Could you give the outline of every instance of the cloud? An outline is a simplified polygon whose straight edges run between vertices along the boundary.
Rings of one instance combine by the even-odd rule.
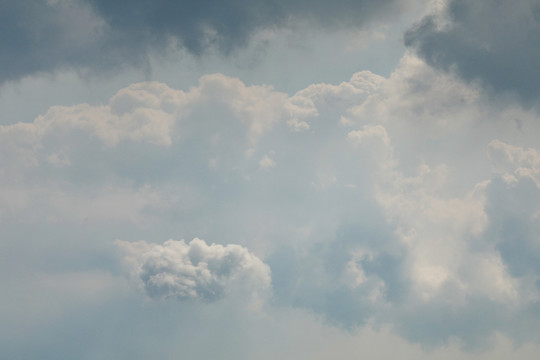
[[[361,27],[371,22],[385,18],[398,11],[402,5],[395,0],[373,1],[306,1],[302,0],[288,1],[241,1],[227,2],[208,0],[195,2],[169,0],[154,2],[143,0],[131,1],[73,0],[28,1],[23,4],[15,0],[5,0],[0,6],[0,29],[5,38],[0,48],[0,83],[41,72],[49,72],[64,68],[72,68],[97,72],[106,72],[126,65],[137,66],[145,65],[151,56],[163,56],[172,49],[183,48],[196,55],[202,55],[209,49],[216,49],[223,54],[229,54],[248,43],[253,34],[261,30],[272,30],[278,28],[296,26],[300,23],[308,23],[311,27],[324,28]]]
[[[540,40],[540,2],[536,0],[527,0],[514,3],[503,1],[495,2],[487,0],[471,2],[464,0],[449,0],[443,8],[426,16],[405,34],[405,44],[415,49],[420,56],[432,66],[447,71],[454,71],[462,78],[469,82],[478,81],[496,94],[515,94],[525,104],[533,106],[540,93],[540,71],[537,65],[540,61],[540,52],[537,45]]]
[[[249,86],[237,79],[218,74],[203,76],[198,85],[184,91],[156,82],[135,83],[117,92],[106,105],[54,107],[33,122],[0,127],[0,148],[11,156],[1,158],[0,221],[11,224],[7,250],[27,247],[28,232],[41,233],[52,227],[58,232],[46,233],[86,249],[98,245],[80,240],[80,226],[90,232],[85,236],[102,244],[114,238],[157,238],[180,232],[233,244],[242,238],[247,248],[263,252],[268,265],[238,245],[209,245],[198,239],[189,243],[171,240],[164,244],[118,242],[137,281],[150,298],[198,299],[209,302],[235,294],[240,298],[260,286],[270,289],[270,266],[275,304],[314,312],[335,326],[351,330],[371,324],[390,327],[403,338],[431,347],[454,339],[468,346],[481,346],[497,331],[515,340],[533,340],[538,326],[524,319],[538,319],[538,242],[539,115],[516,104],[499,107],[480,87],[432,67],[413,54],[406,54],[393,74],[386,78],[364,71],[339,84],[314,84],[290,97],[267,86]],[[63,258],[49,248],[47,257]]]
[[[126,253],[126,261],[131,265],[147,295],[152,298],[175,298],[179,300],[199,299],[211,302],[219,300],[232,291],[242,289],[250,291],[263,290],[271,285],[270,268],[258,258],[242,246],[231,244],[225,246],[217,244],[207,245],[205,241],[196,238],[187,244],[183,241],[168,240],[163,245],[151,244],[144,242],[133,243],[122,241],[117,241],[117,245]]]
[[[230,185],[224,185],[222,175],[228,173],[235,177],[249,176],[250,169],[259,170],[259,160],[266,156],[275,163],[274,154],[259,143],[275,126],[288,133],[295,131],[286,123],[291,119],[306,120],[317,116],[317,110],[309,99],[298,96],[291,97],[268,86],[248,86],[238,79],[218,74],[202,76],[198,85],[184,91],[171,88],[163,83],[149,82],[133,84],[120,90],[104,105],[81,104],[70,106],[54,106],[31,122],[0,126],[0,150],[11,155],[0,158],[0,213],[24,221],[34,221],[40,218],[53,222],[66,220],[130,223],[145,227],[163,218],[170,219],[181,215],[183,219],[200,222],[194,215],[217,197],[227,198],[224,188],[244,186],[236,180]],[[213,193],[207,192],[210,187],[218,190]],[[273,164],[267,160],[262,166]]]
[[[493,171],[500,175],[510,183],[518,181],[518,178],[529,178],[540,187],[540,154],[533,148],[525,148],[508,144],[496,139],[489,143],[488,148],[488,153],[493,167]]]
[[[344,108],[342,107],[349,107],[362,102],[384,82],[384,78],[369,71],[356,72],[348,81],[345,81],[338,85],[326,84],[313,84],[304,89],[299,91],[296,95],[311,99],[320,108],[324,106]]]
[[[0,75],[0,83],[10,80],[16,80],[35,73],[52,71],[64,67],[75,65],[85,67],[102,62],[112,62],[105,60],[99,60],[101,51],[109,50],[102,40],[105,23],[97,17],[88,4],[81,1],[31,1],[24,3],[14,0],[5,0],[0,5],[0,32],[5,36],[1,46],[0,64],[2,68]]]
[[[381,79],[366,93],[353,95],[354,101],[344,101],[348,96],[339,96],[340,101],[332,100],[337,88],[323,84],[309,86],[320,117],[335,121],[322,131],[317,143],[335,157],[321,150],[312,166],[329,171],[335,180],[331,187],[318,187],[312,207],[325,210],[327,228],[311,224],[311,241],[278,249],[268,260],[273,272],[274,290],[281,301],[323,314],[329,322],[351,329],[373,322],[392,326],[402,337],[427,346],[436,346],[455,338],[466,347],[482,346],[497,331],[512,335],[525,324],[519,319],[526,314],[532,315],[540,294],[537,285],[537,252],[533,233],[537,234],[538,143],[531,134],[538,130],[537,115],[517,106],[498,109],[481,89],[449,74],[435,70],[409,53],[389,78]],[[521,119],[529,130],[525,130],[509,119]],[[517,142],[532,144],[535,148],[510,145]],[[311,131],[320,130],[314,120]],[[339,137],[347,146],[334,142]],[[519,339],[531,338],[520,333]],[[327,225],[331,216],[335,222]]]
[[[538,244],[540,229],[540,189],[540,156],[537,150],[507,144],[495,139],[489,145],[488,153],[491,159],[494,171],[499,175],[492,181],[487,189],[489,196],[485,207],[491,221],[486,235],[499,251],[510,272],[515,278],[519,278],[525,288],[537,288],[540,277],[540,250]]]
[[[117,92],[106,105],[93,106],[86,104],[70,106],[54,106],[30,123],[22,123],[0,126],[1,146],[13,156],[3,162],[4,171],[12,165],[20,169],[46,164],[61,168],[77,165],[70,160],[84,143],[91,143],[96,140],[104,145],[102,149],[111,149],[123,142],[146,143],[160,147],[170,147],[187,140],[189,136],[198,136],[200,140],[216,147],[220,144],[238,142],[245,146],[254,146],[263,135],[279,123],[289,124],[290,120],[300,121],[304,119],[317,116],[317,110],[309,99],[298,96],[290,97],[267,86],[247,86],[238,79],[218,74],[202,76],[197,87],[192,87],[189,91],[175,90],[162,83],[148,82],[133,84]],[[214,136],[206,133],[208,123]],[[101,148],[93,144],[87,147],[94,150]]]
[[[259,166],[263,169],[271,168],[272,167],[276,166],[276,164],[274,160],[268,155],[264,155],[259,162]]]
[[[465,44],[494,58],[492,66],[502,69],[508,56],[497,57],[504,46],[517,51],[528,23],[515,20],[536,16],[523,10],[534,3],[507,4],[450,0],[449,5],[408,33],[411,49],[387,78],[364,70],[337,84],[315,83],[292,95],[218,74],[203,76],[197,85],[181,90],[156,81],[128,85],[101,105],[54,106],[33,121],[0,127],[0,244],[1,315],[8,325],[0,326],[0,351],[6,358],[134,358],[172,358],[181,353],[187,358],[349,358],[361,348],[367,358],[537,358],[538,345],[513,350],[513,342],[540,342],[540,121],[519,81],[512,83],[466,63]],[[137,64],[181,46],[200,56],[213,48],[227,55],[248,43],[258,30],[274,31],[279,27],[319,27],[362,26],[392,10],[396,2],[363,2],[337,3],[306,1],[252,3],[205,1],[191,5],[184,1],[112,1],[57,0],[18,2],[7,0],[0,5],[0,33],[10,33],[0,50],[12,48],[0,55],[0,82],[38,72],[74,67],[100,71],[126,63]],[[522,102],[505,103],[492,93],[521,93]],[[193,241],[146,242],[137,239],[166,239],[179,232]],[[464,353],[459,348],[479,348],[496,343],[493,351]],[[503,14],[504,31],[489,18]],[[221,245],[208,243],[195,237],[218,239]],[[517,65],[534,55],[515,56]],[[200,346],[215,338],[213,346]],[[496,28],[494,37],[485,29]],[[265,6],[266,17],[257,14]]]

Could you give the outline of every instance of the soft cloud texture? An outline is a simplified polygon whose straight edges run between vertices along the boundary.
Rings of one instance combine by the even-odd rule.
[[[191,88],[188,92],[172,89],[163,83],[151,82],[135,84],[121,90],[112,98],[107,106],[92,106],[85,104],[68,107],[53,107],[44,115],[36,119],[33,124],[22,123],[9,126],[2,126],[2,136],[16,138],[19,133],[26,140],[31,138],[38,140],[57,131],[80,130],[91,134],[108,146],[113,146],[123,140],[140,141],[163,146],[171,145],[171,138],[179,122],[193,112],[204,110],[210,103],[214,106],[223,105],[229,113],[233,113],[235,120],[246,124],[248,140],[253,142],[276,123],[284,120],[289,121],[315,115],[316,111],[310,102],[300,98],[288,98],[286,94],[275,91],[270,86],[247,86],[237,79],[227,77],[220,74],[201,77],[198,87]]]
[[[498,337],[520,341],[537,341],[539,290],[538,246],[539,178],[538,134],[540,125],[537,114],[520,106],[494,103],[482,88],[435,69],[413,54],[405,55],[394,73],[385,78],[364,70],[337,85],[319,83],[290,96],[267,86],[247,85],[238,79],[219,74],[203,76],[197,86],[181,91],[158,82],[137,83],[119,90],[107,104],[54,107],[32,122],[0,127],[0,147],[12,156],[1,158],[0,222],[6,229],[5,254],[23,253],[31,271],[8,257],[3,266],[29,277],[28,272],[92,274],[106,268],[103,278],[119,286],[120,295],[136,312],[138,296],[121,279],[122,269],[110,246],[113,238],[134,239],[117,243],[130,270],[150,300],[151,316],[175,306],[207,325],[218,310],[245,319],[280,311],[321,316],[324,324],[353,333],[372,326],[430,348],[453,342],[475,349]],[[257,305],[249,304],[255,316],[233,303],[258,289],[273,292]],[[201,240],[153,242],[171,234],[217,240],[226,245],[209,245]],[[55,247],[35,239],[56,238]]]
[[[168,240],[163,245],[151,244],[145,242],[131,243],[123,241],[117,241],[117,245],[126,253],[126,261],[138,278],[147,295],[152,298],[176,298],[180,300],[195,299],[200,299],[211,302],[220,299],[231,291],[231,287],[242,288],[253,291],[257,289],[262,290],[269,287],[271,283],[270,269],[257,257],[241,246],[232,244],[224,246],[216,244],[207,245],[205,241],[196,238],[187,244],[183,241]]]
[[[536,258],[534,247],[537,221],[536,192],[537,151],[514,146],[507,142],[537,143],[533,134],[537,133],[536,116],[517,107],[500,112],[488,108],[489,101],[478,88],[431,69],[414,56],[405,56],[398,70],[388,79],[381,80],[367,95],[350,102],[332,102],[332,111],[323,109],[323,99],[332,99],[332,86],[319,85],[321,98],[315,102],[322,117],[331,114],[335,122],[351,129],[342,135],[349,142],[348,155],[334,158],[331,165],[320,159],[316,166],[332,169],[333,187],[325,189],[331,199],[347,192],[348,196],[335,205],[343,211],[333,233],[310,247],[279,250],[270,260],[274,275],[275,290],[284,301],[324,313],[330,321],[354,328],[370,321],[389,323],[404,337],[429,346],[456,338],[468,347],[483,344],[496,331],[514,334],[521,326],[521,317],[531,316],[539,298],[536,267],[518,262],[529,257],[527,264],[535,264]],[[320,207],[331,213],[332,205],[323,202],[321,197]],[[281,280],[282,272],[287,273],[290,278]],[[519,124],[507,118],[523,119]],[[315,281],[306,274],[317,274]],[[508,185],[502,188],[501,179]],[[493,138],[506,138],[505,142]]]
[[[0,108],[0,233],[0,357],[8,359],[146,359],[150,358],[229,359],[348,359],[355,357],[421,360],[537,359],[540,352],[540,118],[534,106],[537,52],[533,49],[537,33],[537,0],[517,3],[449,1],[201,1],[8,0],[1,2]],[[410,24],[429,2],[431,6],[416,25]]]

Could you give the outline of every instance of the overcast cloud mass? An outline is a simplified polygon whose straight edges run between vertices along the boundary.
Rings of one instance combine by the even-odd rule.
[[[1,3],[0,102],[5,105],[0,125],[0,318],[0,357],[8,359],[348,359],[352,358],[436,360],[537,359],[540,355],[540,117],[536,100],[538,93],[536,1],[509,2],[499,1],[353,1],[227,2],[55,0],[45,1],[7,1]],[[345,77],[335,68],[348,68],[355,57],[361,65]],[[309,78],[309,85],[289,90]],[[29,109],[44,109],[30,118]]]
[[[537,65],[540,60],[538,45],[540,41],[540,0],[526,0],[517,2],[484,0],[471,2],[464,0],[450,0],[442,10],[426,16],[405,34],[405,43],[414,48],[431,65],[447,71],[454,71],[465,80],[470,81],[478,80],[495,93],[514,93],[527,105],[536,107],[540,89],[540,71]]]
[[[115,70],[124,66],[145,66],[151,54],[160,55],[183,47],[193,54],[202,56],[208,49],[215,49],[224,54],[229,54],[238,48],[246,46],[256,31],[277,29],[305,24],[311,27],[322,27],[329,30],[347,27],[359,28],[366,24],[386,18],[394,18],[403,6],[394,0],[368,1],[307,1],[303,0],[285,1],[231,1],[207,0],[201,1],[167,0],[158,1],[142,0],[129,1],[73,0],[4,0],[0,5],[0,32],[6,36],[0,47],[0,82],[15,80],[37,73],[73,68],[84,71],[99,72]]]

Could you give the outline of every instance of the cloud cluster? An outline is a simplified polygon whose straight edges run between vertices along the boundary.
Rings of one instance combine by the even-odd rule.
[[[107,105],[54,107],[31,123],[21,123],[0,127],[0,148],[13,156],[1,158],[0,220],[21,219],[30,223],[65,224],[77,228],[86,218],[101,231],[98,238],[139,237],[154,239],[180,232],[190,237],[219,238],[224,243],[242,243],[267,255],[263,262],[241,246],[208,245],[201,241],[169,241],[162,245],[143,242],[119,242],[138,280],[150,298],[200,299],[212,302],[239,288],[269,287],[271,270],[275,304],[311,310],[338,326],[353,329],[369,322],[390,327],[404,338],[430,346],[454,338],[475,347],[498,331],[519,340],[535,338],[525,319],[538,319],[539,298],[538,206],[540,164],[537,135],[540,130],[537,114],[518,105],[496,107],[481,89],[447,73],[438,71],[417,57],[408,53],[388,79],[363,70],[339,85],[315,84],[291,96],[264,86],[248,86],[237,79],[218,74],[203,76],[197,86],[182,92],[156,82],[136,83],[117,92]]]
[[[525,316],[538,316],[534,309],[540,299],[537,266],[538,202],[538,150],[510,144],[518,142],[539,145],[532,134],[538,131],[537,116],[518,107],[508,108],[499,113],[489,106],[489,101],[479,89],[447,74],[431,69],[416,57],[407,55],[390,78],[382,80],[364,96],[352,102],[332,102],[333,86],[319,85],[321,98],[315,102],[322,116],[329,116],[322,109],[323,99],[331,100],[333,121],[344,127],[340,135],[348,144],[347,150],[333,147],[342,156],[329,159],[319,158],[316,166],[331,169],[332,186],[324,188],[316,208],[324,208],[326,214],[332,214],[333,206],[341,208],[342,213],[334,226],[335,232],[326,234],[326,238],[313,235],[311,246],[285,247],[269,259],[274,275],[275,290],[281,300],[325,314],[329,321],[353,328],[369,321],[389,322],[405,338],[425,344],[438,344],[455,337],[468,346],[477,346],[497,330],[511,334],[523,326],[520,319]],[[327,199],[341,199],[334,206]],[[316,274],[316,281],[307,274]]]
[[[139,279],[147,295],[152,298],[175,298],[179,300],[198,299],[211,302],[219,300],[232,291],[247,290],[251,292],[257,289],[263,290],[271,286],[270,268],[258,258],[242,246],[231,244],[225,246],[217,244],[207,245],[205,241],[196,238],[187,244],[183,241],[168,240],[162,245],[147,243],[143,241],[135,243],[123,241],[117,241],[117,245],[126,253],[126,260]]]
[[[538,358],[540,335],[540,117],[534,101],[540,92],[538,70],[539,0],[524,0],[519,2],[443,0],[404,35],[409,48],[391,75],[383,77],[364,70],[337,84],[314,83],[292,95],[221,74],[203,75],[197,85],[179,90],[155,80],[124,87],[101,105],[53,106],[33,120],[0,126],[0,282],[6,296],[0,297],[0,338],[0,357],[13,358],[148,358],[172,358],[181,353],[187,358],[350,358],[361,346],[367,357],[444,358]],[[364,27],[399,12],[410,1],[242,0],[227,1],[143,0],[0,0],[0,85],[32,74],[69,69],[103,72],[125,65],[141,65],[183,50],[196,56],[232,54],[255,39],[264,41],[302,28],[328,30]],[[495,341],[497,354],[460,352],[459,347],[478,348]],[[536,342],[516,352],[511,343]],[[174,233],[193,241],[168,240]],[[385,30],[391,38],[403,24]],[[328,37],[315,53],[324,53],[328,46]],[[304,59],[278,59],[298,65]],[[217,245],[199,239],[220,239]],[[374,45],[376,58],[384,51]],[[385,348],[373,356],[374,346]],[[132,291],[136,282],[143,294]],[[427,354],[424,347],[438,347]]]
[[[149,82],[134,84],[118,91],[106,105],[91,106],[87,104],[51,108],[32,122],[0,126],[0,150],[11,155],[0,159],[0,182],[2,186],[0,212],[26,218],[41,217],[39,207],[46,204],[53,212],[49,211],[47,216],[56,217],[103,219],[107,217],[134,223],[146,223],[153,221],[171,206],[179,206],[181,213],[193,212],[209,195],[199,187],[215,181],[214,172],[229,171],[238,172],[238,164],[243,163],[256,169],[275,165],[270,152],[255,151],[260,139],[277,126],[288,132],[309,131],[309,122],[319,114],[310,99],[302,97],[290,97],[267,86],[247,86],[239,80],[219,74],[202,76],[198,85],[186,91],[172,89],[163,83]],[[169,182],[176,178],[176,183],[164,186],[161,181]],[[80,193],[79,186],[85,186],[86,191]]]
[[[248,43],[252,35],[261,30],[269,30],[306,23],[318,28],[361,27],[377,19],[388,17],[402,6],[395,0],[374,1],[366,0],[352,2],[319,0],[315,1],[296,0],[292,1],[226,1],[206,0],[202,1],[168,0],[158,2],[143,0],[132,1],[72,0],[27,1],[5,0],[0,5],[0,32],[6,36],[0,47],[0,83],[40,72],[47,72],[65,68],[85,69],[98,72],[107,71],[127,65],[141,65],[147,63],[150,56],[160,56],[175,48],[184,48],[195,55],[201,55],[209,49],[218,49],[221,53],[229,54]]]
[[[254,142],[275,124],[281,121],[301,120],[303,117],[316,115],[316,111],[310,102],[297,98],[289,98],[286,94],[274,90],[268,86],[247,86],[237,79],[218,74],[202,76],[198,85],[186,92],[172,89],[163,83],[149,82],[134,84],[121,90],[111,98],[110,103],[104,106],[92,106],[84,104],[68,107],[52,106],[46,114],[37,118],[32,124],[24,123],[2,126],[0,135],[6,138],[15,137],[30,138],[40,140],[59,130],[83,131],[89,133],[103,142],[106,146],[115,146],[119,141],[128,140],[166,146],[171,144],[176,131],[186,131],[179,122],[195,112],[221,105],[240,122],[246,124],[249,141]]]
[[[415,49],[421,57],[434,67],[448,71],[454,71],[466,81],[479,81],[495,93],[515,94],[524,104],[533,105],[540,93],[540,72],[537,65],[540,60],[540,52],[537,45],[540,40],[540,0],[526,0],[515,3],[503,1],[495,2],[488,0],[471,2],[464,0],[449,0],[442,9],[426,16],[405,34],[405,44]]]

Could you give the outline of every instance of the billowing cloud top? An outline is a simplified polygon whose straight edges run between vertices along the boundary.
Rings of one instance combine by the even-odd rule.
[[[216,244],[207,245],[205,241],[196,238],[187,244],[183,241],[168,240],[162,245],[143,242],[132,243],[124,241],[117,241],[117,245],[125,252],[127,262],[132,268],[149,297],[154,298],[175,298],[180,300],[195,299],[200,299],[208,301],[215,301],[222,298],[233,289],[241,289],[251,291],[264,289],[269,287],[271,283],[270,270],[268,266],[242,246],[231,244],[224,246]]]

